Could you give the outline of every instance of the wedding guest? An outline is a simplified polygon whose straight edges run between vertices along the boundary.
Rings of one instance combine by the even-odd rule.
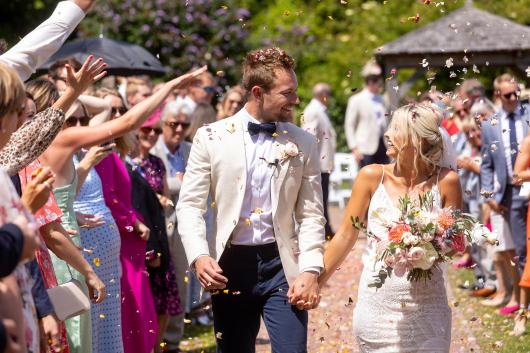
[[[524,334],[526,330],[526,326],[528,318],[528,313],[530,297],[530,263],[528,260],[530,248],[530,237],[527,236],[527,261],[524,267],[520,282],[521,290],[520,307],[515,318],[515,326],[513,332],[516,336],[520,336]],[[522,184],[524,182],[530,182],[530,136],[526,136],[521,144],[521,150],[517,157],[514,170],[514,183],[518,185]],[[530,210],[527,215],[527,227],[526,234],[530,234]]]
[[[448,117],[442,120],[442,125],[450,136],[454,136],[460,134],[462,130],[462,121],[467,117],[468,113],[464,106],[463,100],[459,96],[451,101],[450,113]]]
[[[364,79],[365,85],[363,90],[349,98],[345,118],[345,130],[348,146],[360,167],[375,163],[386,163],[388,159],[385,153],[385,147],[383,135],[387,125],[386,108],[384,104],[383,98],[380,94],[382,87],[381,68],[373,62],[368,62],[360,73]]]
[[[162,160],[166,170],[166,177],[169,193],[169,197],[173,204],[177,205],[181,185],[191,147],[190,143],[185,141],[185,134],[190,125],[192,110],[188,104],[183,101],[175,101],[167,104],[161,114],[162,134],[150,152]],[[166,220],[170,251],[178,284],[181,306],[184,308],[188,307],[188,286],[189,276],[187,272],[188,266],[182,242],[178,233],[176,216],[175,212],[166,212]],[[184,333],[184,314],[170,318],[165,336],[168,351],[177,350]]]
[[[324,215],[326,219],[325,233],[327,239],[330,239],[334,233],[331,228],[328,212],[328,202],[330,173],[332,172],[336,147],[336,134],[327,112],[328,103],[331,96],[331,87],[325,83],[318,83],[313,88],[313,98],[304,110],[303,115],[302,129],[316,136],[318,144],[320,157],[321,179],[323,195],[323,199]]]
[[[55,86],[60,93],[66,89],[67,85],[67,66],[72,67],[75,71],[79,71],[81,67],[81,63],[79,63],[76,59],[72,58],[67,59],[59,60],[55,62],[49,67],[48,72],[48,80],[55,85]]]
[[[38,352],[40,341],[36,308],[32,293],[33,289],[28,266],[18,263],[13,273],[1,279],[2,288],[1,299],[4,304],[0,308],[0,317],[17,321],[17,328],[12,331],[13,339],[20,343],[20,348],[25,351]],[[1,192],[0,205],[2,212],[0,223],[5,235],[21,232],[28,243],[23,249],[24,260],[33,260],[34,253],[40,242],[35,236],[35,222],[29,211],[25,207],[6,172],[0,167],[0,184]],[[0,63],[0,148],[4,147],[11,137],[12,132],[16,129],[18,120],[24,115],[24,104],[26,100],[26,96],[22,82],[14,70]],[[41,190],[45,196],[49,192],[49,188],[43,187]],[[18,141],[19,146],[24,141]]]
[[[513,182],[513,170],[519,145],[528,133],[528,126],[530,119],[530,112],[518,102],[518,83],[512,78],[505,78],[499,82],[499,89],[497,93],[500,98],[502,106],[489,120],[483,122],[481,128],[482,141],[481,152],[482,157],[481,172],[482,189],[488,193],[492,193],[492,197],[486,201],[492,210],[491,221],[493,231],[498,234],[499,244],[496,248],[495,260],[498,284],[497,292],[493,298],[482,302],[487,305],[496,306],[507,304],[499,310],[501,314],[508,315],[518,310],[520,297],[519,276],[526,261],[526,216],[528,208],[528,198],[520,196],[520,187]],[[509,284],[504,284],[503,271],[509,274]],[[512,266],[511,262],[517,254],[517,266]],[[510,298],[507,288],[513,284],[513,290]],[[493,181],[497,180],[498,184]]]
[[[469,113],[471,108],[475,102],[481,99],[485,98],[485,89],[483,85],[479,80],[475,79],[465,79],[460,85],[458,91],[459,96],[462,100],[465,111]]]
[[[196,79],[188,88],[188,89],[182,92],[184,94],[177,96],[176,103],[185,102],[190,108],[193,111],[199,103],[204,103],[211,104],[212,100],[215,95],[217,87],[217,83],[213,75],[209,72],[205,72]]]
[[[137,104],[149,97],[153,94],[152,85],[149,79],[145,78],[130,78],[127,80],[126,97],[126,101],[129,107],[132,107]]]
[[[484,202],[480,193],[481,186],[480,181],[480,171],[481,157],[480,153],[481,143],[481,137],[480,128],[474,117],[480,114],[484,114],[489,117],[493,112],[492,107],[484,108],[489,107],[477,102],[472,107],[469,115],[463,122],[462,128],[467,140],[465,145],[458,158],[459,174],[463,191],[464,211],[470,213],[478,220],[481,220],[485,224],[489,224],[489,216],[484,211]],[[495,268],[493,262],[493,251],[484,243],[472,244],[468,252],[455,264],[457,268],[468,267],[472,267],[475,274],[475,282],[468,287],[472,290],[470,295],[474,297],[488,297],[492,295],[496,292],[496,279]]]
[[[237,85],[227,90],[227,91],[220,101],[217,106],[217,120],[221,120],[234,115],[243,107],[246,102],[245,93],[241,86]]]
[[[164,208],[173,210],[174,206],[168,197],[169,193],[166,177],[166,170],[162,160],[149,152],[155,145],[159,136],[162,132],[160,121],[153,115],[148,121],[144,123],[138,131],[138,143],[135,150],[131,155],[136,158],[127,160],[133,188],[132,199],[134,208],[142,215],[146,225],[151,231],[146,250],[146,263],[158,320],[158,342],[154,352],[160,352],[163,345],[163,339],[170,316],[176,316],[184,313],[180,305],[180,298],[173,263],[170,252],[166,228]]]
[[[95,167],[102,182],[102,186],[105,203],[110,210],[116,222],[121,238],[120,257],[122,273],[121,281],[122,317],[121,323],[124,352],[129,353],[150,353],[155,348],[158,328],[154,303],[145,267],[146,242],[150,235],[150,230],[143,222],[141,215],[132,207],[131,194],[131,181],[126,167],[118,154],[113,152]],[[163,94],[159,94],[158,98],[165,98]]]

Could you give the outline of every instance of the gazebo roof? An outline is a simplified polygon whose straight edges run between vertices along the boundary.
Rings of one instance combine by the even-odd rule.
[[[468,4],[437,20],[384,45],[376,55],[380,56],[417,55],[466,52],[475,53],[486,52],[530,50],[530,27],[524,26],[499,16],[475,8]]]

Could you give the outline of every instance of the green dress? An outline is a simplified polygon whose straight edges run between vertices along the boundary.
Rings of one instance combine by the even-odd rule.
[[[65,321],[68,337],[69,347],[71,353],[92,353],[92,344],[91,323],[90,310],[85,313],[69,319]],[[72,183],[64,186],[58,187],[53,190],[57,203],[63,214],[61,221],[63,227],[68,230],[75,230],[79,233],[70,237],[77,246],[80,246],[79,228],[77,222],[73,206],[77,191],[77,187],[78,181],[77,174],[75,174]],[[54,268],[58,283],[61,284],[68,282],[73,278],[78,280],[81,284],[86,294],[88,295],[88,290],[85,283],[85,279],[80,273],[50,252]]]

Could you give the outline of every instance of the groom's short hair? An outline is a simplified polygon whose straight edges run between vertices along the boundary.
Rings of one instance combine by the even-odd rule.
[[[295,66],[295,62],[293,58],[288,55],[283,49],[276,47],[271,48],[263,48],[252,51],[247,54],[243,63],[242,76],[242,86],[248,93],[255,86],[260,86],[266,91],[270,90],[276,77],[275,73],[275,69],[294,70]]]

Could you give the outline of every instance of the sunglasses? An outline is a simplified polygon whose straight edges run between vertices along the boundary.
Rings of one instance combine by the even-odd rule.
[[[69,127],[73,127],[78,125],[79,124],[82,126],[86,126],[88,125],[91,118],[88,116],[83,116],[81,117],[69,117],[65,122],[66,126]]]
[[[211,94],[216,92],[216,90],[215,86],[205,86],[201,88],[208,94]]]
[[[53,75],[52,78],[55,81],[62,81],[66,83],[67,82],[67,78],[65,77],[64,77],[57,75]]]
[[[514,98],[518,98],[518,93],[517,91],[513,91],[502,95],[505,99],[511,99],[513,95],[514,96],[516,97]]]
[[[143,127],[139,129],[141,130],[140,131],[145,134],[148,135],[153,131],[158,135],[162,133],[162,129],[158,128],[147,127]]]
[[[117,107],[112,107],[111,110],[111,115],[116,115],[119,111],[120,115],[124,115],[127,111],[127,108],[123,107],[115,108]]]
[[[190,123],[186,122],[165,122],[164,124],[169,127],[173,129],[175,129],[179,126],[180,126],[184,129],[188,128],[190,125]]]

